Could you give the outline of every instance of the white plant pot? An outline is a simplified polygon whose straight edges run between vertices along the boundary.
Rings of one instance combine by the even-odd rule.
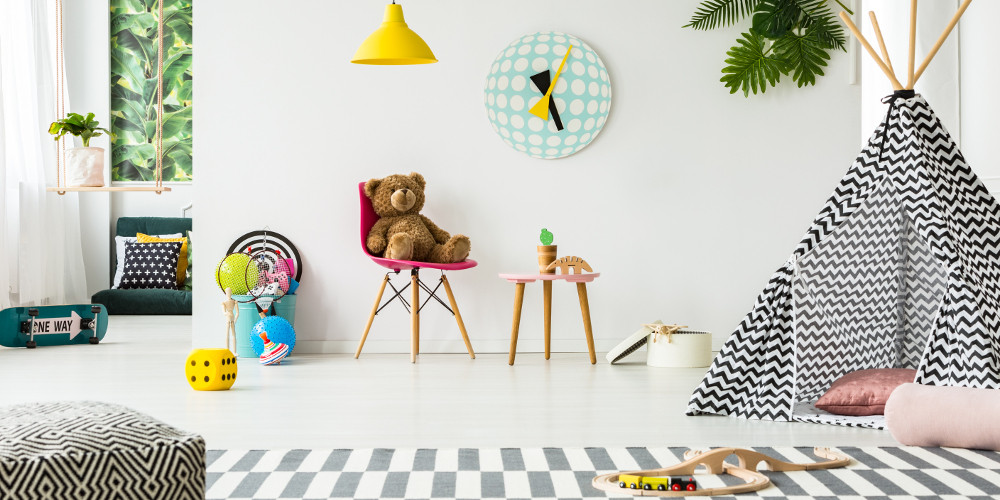
[[[85,147],[83,148],[71,148],[66,150],[66,187],[104,187],[104,167],[105,149],[97,147]]]

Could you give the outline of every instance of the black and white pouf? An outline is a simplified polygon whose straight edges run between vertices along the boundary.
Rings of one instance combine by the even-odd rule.
[[[0,497],[22,499],[105,498],[154,499],[199,499],[205,496],[205,443],[201,436],[180,430],[125,407],[97,402],[57,402],[20,405],[0,408]]]

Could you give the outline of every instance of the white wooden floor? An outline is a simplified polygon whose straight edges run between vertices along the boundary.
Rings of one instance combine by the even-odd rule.
[[[540,354],[519,354],[515,367],[507,366],[507,354],[480,354],[476,360],[457,354],[424,354],[412,365],[407,354],[372,354],[355,361],[351,355],[296,355],[279,366],[262,367],[255,359],[240,359],[238,379],[230,392],[196,392],[187,385],[182,367],[190,349],[191,317],[112,317],[103,344],[40,348],[33,350],[0,348],[0,405],[57,400],[98,400],[126,405],[181,428],[202,433],[211,449],[303,449],[374,447],[428,447],[735,446],[871,446],[896,444],[888,432],[809,424],[750,421],[715,416],[685,417],[687,399],[706,369],[655,369],[644,366],[644,351],[633,355],[635,363],[609,366],[599,354],[599,364],[590,366],[585,353],[558,353],[547,363]]]

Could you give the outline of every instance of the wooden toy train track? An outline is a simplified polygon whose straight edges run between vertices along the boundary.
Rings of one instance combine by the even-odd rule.
[[[766,463],[768,471],[803,471],[836,468],[848,465],[851,459],[844,455],[825,448],[816,447],[813,453],[827,461],[803,464],[785,462],[751,450],[740,448],[719,448],[704,452],[693,450],[686,452],[684,456],[686,460],[682,463],[671,467],[651,470],[606,474],[594,478],[592,482],[593,487],[603,491],[640,496],[678,497],[683,496],[722,496],[757,491],[768,487],[771,483],[768,477],[755,470],[761,462]],[[728,474],[741,479],[746,483],[726,487],[688,490],[657,489],[655,486],[645,490],[641,481],[646,478],[650,479],[649,483],[662,483],[662,480],[656,481],[657,477],[676,475],[695,477],[695,470],[700,466],[704,466],[708,474]],[[738,457],[738,464],[731,464],[724,460],[731,455]],[[621,486],[622,479],[629,479],[625,486]]]

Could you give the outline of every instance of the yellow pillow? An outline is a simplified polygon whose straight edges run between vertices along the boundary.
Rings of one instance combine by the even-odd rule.
[[[142,233],[137,233],[137,243],[171,242],[182,242],[178,261],[177,278],[177,283],[179,287],[183,286],[185,281],[187,266],[187,250],[188,240],[186,237],[178,238],[159,238],[154,236],[150,236]]]

